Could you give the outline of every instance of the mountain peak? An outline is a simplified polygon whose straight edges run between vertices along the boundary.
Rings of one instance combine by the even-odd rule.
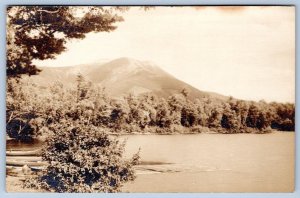
[[[122,58],[118,58],[113,60],[107,63],[110,64],[124,66],[130,65],[134,65],[141,62],[141,61],[131,58],[125,57],[120,57]]]
[[[136,59],[128,57],[122,57],[115,59],[110,62],[114,62],[127,63],[138,61]]]
[[[115,59],[103,65],[104,69],[106,67],[108,67],[109,70],[114,71],[114,70],[123,71],[127,73],[130,72],[146,71],[151,72],[151,71],[153,72],[161,68],[152,63],[148,61],[141,61],[136,59],[125,57],[120,57],[122,58]]]
[[[122,57],[104,63],[99,62],[92,64],[61,68],[50,68],[44,69],[39,76],[31,78],[40,84],[46,85],[57,80],[62,82],[63,84],[70,85],[76,83],[76,75],[80,72],[89,81],[107,88],[109,91],[109,95],[116,97],[121,97],[125,94],[132,93],[136,94],[151,93],[158,96],[167,98],[171,95],[179,93],[184,88],[188,88],[190,91],[190,98],[197,98],[213,94],[201,91],[177,79],[169,74],[152,62],[148,61],[142,61],[126,57]]]

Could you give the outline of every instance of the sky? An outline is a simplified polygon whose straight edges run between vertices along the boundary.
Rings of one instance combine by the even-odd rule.
[[[147,11],[134,7],[122,14],[124,21],[116,24],[118,28],[114,31],[109,33],[89,33],[84,40],[72,40],[67,43],[67,51],[57,56],[55,60],[36,61],[37,66],[67,66],[97,62],[101,60],[111,60],[123,57],[128,57],[143,61],[151,61],[177,78],[201,90],[219,93],[225,95],[247,100],[259,100],[283,102],[295,102],[295,7],[267,6],[228,7],[220,6],[215,7],[207,6],[198,7],[158,7]]]

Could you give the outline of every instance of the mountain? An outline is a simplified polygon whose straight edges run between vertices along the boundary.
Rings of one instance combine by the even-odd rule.
[[[167,97],[173,94],[179,93],[184,87],[190,92],[189,97],[193,98],[206,97],[220,98],[223,99],[227,97],[214,93],[201,91],[169,74],[151,62],[139,61],[134,59],[124,58],[120,58],[106,63],[102,62],[95,63],[88,65],[80,65],[68,67],[42,67],[42,71],[39,75],[31,77],[33,81],[42,86],[47,86],[57,81],[59,81],[68,86],[75,83],[77,74],[81,73],[85,78],[87,80],[105,87],[109,94],[114,97],[118,97],[130,93],[137,95],[150,92],[158,96]]]

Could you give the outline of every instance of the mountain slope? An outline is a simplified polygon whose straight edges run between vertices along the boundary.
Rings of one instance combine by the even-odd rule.
[[[43,86],[46,86],[56,81],[59,81],[66,85],[74,84],[78,73],[81,73],[85,78],[93,83],[106,87],[106,88],[111,96],[118,97],[130,93],[132,93],[136,95],[150,92],[158,96],[167,97],[173,94],[179,93],[184,88],[189,90],[191,98],[207,97],[220,98],[225,98],[225,96],[213,93],[205,92],[199,90],[184,82],[177,79],[152,63],[126,58],[121,58],[105,63],[98,63],[90,65],[80,65],[69,67],[42,67],[42,71],[39,75],[32,77],[33,81]]]

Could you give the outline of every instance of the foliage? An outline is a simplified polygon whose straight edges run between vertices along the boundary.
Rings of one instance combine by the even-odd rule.
[[[43,154],[43,160],[47,161],[49,165],[39,174],[37,178],[31,178],[25,183],[29,187],[35,187],[57,192],[118,192],[124,182],[135,179],[133,166],[138,162],[139,154],[135,154],[131,160],[123,160],[124,144],[108,136],[111,130],[107,127],[103,128],[104,123],[102,119],[99,119],[99,112],[103,113],[103,107],[107,106],[109,110],[107,114],[108,119],[112,109],[109,105],[111,100],[106,97],[104,90],[98,87],[94,87],[82,77],[78,77],[77,86],[71,89],[66,89],[59,82],[49,88],[43,89],[25,80],[21,80],[9,79],[9,87],[13,87],[7,96],[7,108],[8,116],[11,120],[7,123],[8,128],[14,124],[12,120],[19,119],[17,115],[30,114],[34,116],[26,119],[26,123],[34,129],[31,134],[24,134],[31,138],[40,135],[46,135],[48,138]]]
[[[37,87],[33,84],[22,82],[22,83],[15,79],[8,79],[7,83],[6,114],[6,129],[8,136],[20,140],[25,141],[29,141],[33,138],[39,135],[39,131],[41,130],[43,125],[44,119],[39,116],[43,113],[42,101],[38,99],[37,91]]]
[[[37,180],[30,180],[26,185],[29,187],[35,186],[49,191],[60,192],[119,192],[122,185],[125,182],[134,180],[135,176],[133,166],[137,164],[139,159],[138,153],[133,156],[131,160],[124,160],[123,155],[125,143],[121,143],[116,139],[109,137],[105,130],[108,130],[99,127],[89,126],[79,122],[67,122],[63,124],[52,126],[51,129],[55,134],[48,138],[42,155],[44,160],[50,164],[39,175]]]
[[[271,121],[271,127],[279,130],[288,131],[294,131],[295,129],[295,108],[294,104],[287,104],[271,103],[271,105],[274,111],[273,118]]]
[[[262,133],[269,131],[270,128],[287,131],[293,131],[295,123],[295,109],[294,104],[271,103],[267,103],[263,101],[257,102],[238,100],[231,98],[226,101],[203,97],[199,98],[194,101],[188,99],[182,94],[176,94],[171,96],[167,99],[159,98],[150,94],[135,96],[130,94],[122,99],[113,99],[108,96],[103,88],[94,85],[87,81],[79,74],[77,80],[77,85],[71,88],[66,88],[61,83],[56,83],[49,88],[42,88],[25,79],[20,80],[12,79],[8,80],[7,105],[7,134],[11,137],[22,140],[44,134],[53,133],[49,128],[53,125],[71,120],[73,122],[82,122],[87,125],[98,127],[107,128],[110,133],[145,133],[149,132],[163,134],[195,132],[201,132],[208,128],[212,131],[223,133],[247,133],[251,132]]]
[[[56,58],[54,57],[66,50],[65,43],[71,39],[83,39],[87,33],[94,32],[109,32],[115,30],[116,28],[115,24],[123,20],[123,18],[117,15],[117,11],[123,11],[127,8],[122,7],[110,8],[112,7],[89,6],[84,7],[76,6],[8,6],[7,11],[7,77],[18,77],[23,74],[36,75],[40,70],[33,63],[34,58],[35,59],[43,60]]]

